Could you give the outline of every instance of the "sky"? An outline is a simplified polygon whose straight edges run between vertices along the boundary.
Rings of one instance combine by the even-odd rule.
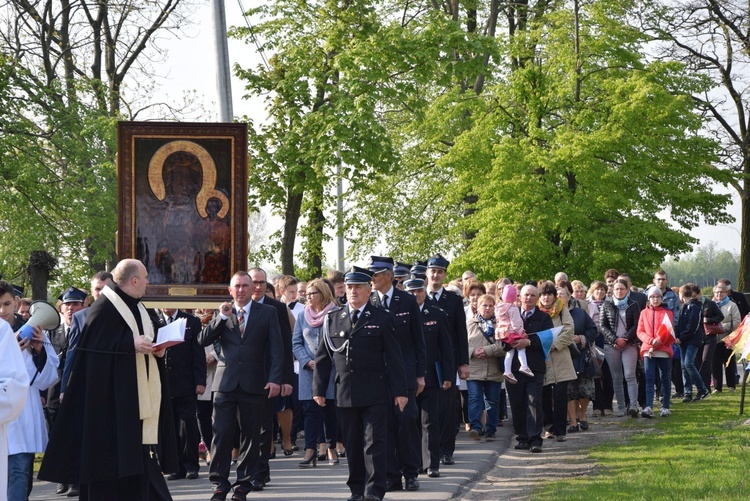
[[[175,98],[187,92],[195,91],[197,99],[201,101],[206,110],[217,110],[218,94],[216,80],[217,70],[211,6],[207,3],[198,8],[195,14],[196,24],[190,28],[188,35],[169,39],[161,44],[167,51],[167,57],[161,72],[166,75],[161,82],[162,96]],[[717,191],[732,194],[732,202],[728,210],[736,219],[733,224],[712,226],[701,224],[690,233],[699,240],[702,246],[713,241],[718,247],[738,254],[740,247],[740,208],[739,197],[734,191],[727,188],[716,187]],[[233,76],[232,81],[232,94],[234,117],[248,115],[260,120],[265,114],[262,101],[243,99],[243,86],[240,80]],[[243,67],[257,66],[262,60],[255,47],[236,40],[229,40],[229,65],[239,64]],[[241,12],[251,7],[257,0],[228,0],[225,5],[228,27],[237,26],[247,26]],[[324,249],[327,263],[334,263],[336,258],[335,242],[330,241]],[[268,217],[269,233],[281,226],[281,219]],[[206,121],[214,121],[218,119],[218,112],[205,116]]]

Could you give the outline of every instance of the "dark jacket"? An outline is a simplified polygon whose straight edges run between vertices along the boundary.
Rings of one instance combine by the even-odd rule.
[[[313,386],[313,396],[325,396],[329,380],[330,372],[335,364],[336,407],[363,407],[391,402],[395,396],[407,396],[406,380],[404,372],[404,365],[395,331],[394,316],[382,309],[367,302],[355,326],[351,324],[349,307],[334,308],[327,316],[323,337],[316,353]],[[331,350],[326,338],[326,329],[334,349],[339,349],[348,342],[348,347],[338,352]]]
[[[538,308],[535,308],[532,314],[528,319],[524,319],[524,329],[529,338],[530,344],[526,349],[526,354],[529,367],[535,374],[545,374],[547,366],[541,341],[535,333],[554,328],[553,321],[549,315]],[[520,368],[520,363],[518,359],[518,352],[515,350],[511,368],[515,374]],[[521,313],[523,319],[523,310]]]
[[[253,302],[247,319],[244,333],[240,337],[236,315],[233,313],[224,321],[218,313],[203,329],[198,339],[202,346],[214,345],[218,360],[216,371],[213,382],[213,391],[229,392],[240,388],[247,393],[257,395],[268,394],[264,387],[269,382],[282,384],[284,355],[284,349],[276,309],[271,306]]]
[[[694,345],[695,346],[701,346],[705,336],[703,325],[702,305],[699,300],[693,298],[687,303],[683,304],[680,310],[679,317],[675,333],[676,338],[680,340],[682,346]]]
[[[607,299],[602,305],[600,316],[600,330],[607,344],[614,346],[616,339],[617,326],[620,321],[618,310],[613,301]],[[639,343],[637,336],[637,329],[641,308],[634,300],[628,298],[628,301],[625,315],[626,321],[626,330],[624,338],[631,344],[635,345]]]
[[[416,389],[416,378],[425,376],[426,367],[425,344],[420,316],[419,307],[414,297],[410,294],[394,288],[393,297],[389,298],[389,307],[387,311],[393,314],[396,326],[396,336],[399,342],[405,366],[407,389]],[[379,294],[374,290],[370,297],[370,301],[374,306],[382,307]]]
[[[724,321],[724,315],[721,310],[717,303],[710,299],[704,298],[702,310],[704,323],[718,323]]]
[[[168,374],[170,393],[171,397],[196,396],[196,386],[205,386],[207,373],[205,349],[198,343],[198,337],[202,329],[202,324],[198,318],[179,309],[175,315],[179,318],[187,318],[184,342],[174,345],[166,350],[165,360]],[[159,314],[160,326],[166,325],[167,320],[161,312]]]
[[[448,317],[452,344],[454,351],[454,360],[456,367],[469,364],[468,345],[468,338],[465,313],[463,299],[456,294],[443,288],[442,292],[438,300],[433,302],[428,294],[428,305],[436,306],[443,310]]]
[[[447,317],[443,311],[436,307],[431,307],[425,304],[421,310],[422,328],[426,350],[426,364],[425,387],[441,387],[444,381],[449,381],[455,385],[455,377],[453,373],[444,370],[443,367],[454,367],[453,350],[450,337]]]
[[[281,336],[283,344],[283,370],[282,383],[297,387],[297,377],[294,371],[294,361],[292,349],[292,329],[290,321],[290,310],[286,304],[275,299],[265,297],[262,304],[274,307],[276,310],[279,323]]]

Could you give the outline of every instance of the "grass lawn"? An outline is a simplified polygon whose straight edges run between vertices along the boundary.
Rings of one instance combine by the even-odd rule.
[[[747,391],[744,416],[739,416],[740,392],[739,384],[737,391],[716,394],[701,402],[683,403],[679,400],[671,404],[672,415],[667,418],[641,419],[621,418],[622,426],[632,429],[632,434],[624,441],[605,443],[588,451],[600,470],[596,474],[547,483],[533,493],[531,500],[546,500],[640,499],[647,500],[750,500],[750,425],[742,424],[750,418],[750,386]]]

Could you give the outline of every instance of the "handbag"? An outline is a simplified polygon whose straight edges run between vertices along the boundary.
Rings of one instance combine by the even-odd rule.
[[[710,323],[705,322],[704,325],[704,330],[706,335],[715,335],[722,334],[725,332],[722,322]]]
[[[595,365],[596,363],[592,355],[592,352],[590,348],[581,348],[580,351],[576,345],[577,350],[579,353],[579,357],[573,361],[577,376],[585,378],[594,378],[596,375],[596,369]]]
[[[579,357],[581,352],[580,351],[575,343],[572,343],[568,346],[570,354],[572,360],[577,360]]]

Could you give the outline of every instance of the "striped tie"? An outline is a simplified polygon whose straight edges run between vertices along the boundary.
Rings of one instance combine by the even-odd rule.
[[[245,325],[245,312],[244,308],[240,308],[238,312],[238,326],[241,337],[244,333]]]

